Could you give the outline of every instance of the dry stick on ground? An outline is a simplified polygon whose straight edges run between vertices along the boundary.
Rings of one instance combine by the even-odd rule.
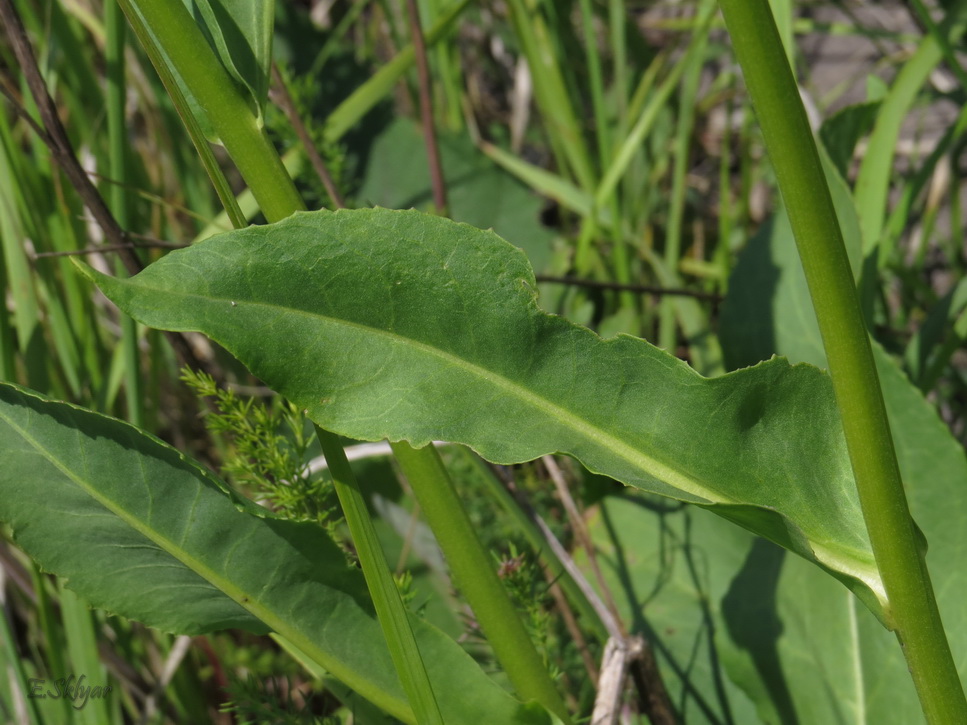
[[[155,686],[147,698],[143,707],[139,725],[146,725],[153,720],[158,708],[158,702],[163,697],[164,693],[174,676],[192,644],[192,637],[185,635],[181,635],[176,638],[166,658]]]
[[[563,474],[553,457],[548,454],[541,459],[552,480],[581,546],[585,549],[589,564],[607,601],[607,606],[618,632],[612,633],[603,657],[599,690],[591,725],[606,725],[615,721],[620,694],[628,671],[634,673],[632,678],[639,693],[641,707],[653,725],[673,725],[675,721],[674,710],[649,643],[639,636],[630,636],[625,629],[610,591],[602,574],[596,558],[594,546],[584,520],[571,494]]]
[[[617,721],[620,713],[625,681],[630,662],[638,656],[643,642],[642,638],[634,638],[630,640],[622,640],[612,637],[607,641],[602,659],[601,675],[598,680],[598,691],[591,719],[591,725],[614,725]]]
[[[31,120],[30,124],[48,147],[55,161],[68,178],[84,204],[88,208],[112,247],[116,247],[129,274],[137,274],[143,267],[133,250],[127,234],[119,225],[98,191],[78,161],[57,112],[35,58],[25,29],[19,16],[9,0],[0,0],[0,19],[38,110],[44,127],[40,128]],[[189,365],[197,369],[206,369],[185,338],[180,333],[164,332],[182,364]],[[20,116],[27,117],[20,105],[4,90],[4,95],[11,99]]]
[[[575,617],[573,610],[562,589],[550,570],[545,566],[543,570],[549,584],[549,590],[555,601],[555,605],[560,613],[566,628],[573,639],[582,659],[583,664],[591,680],[597,682],[600,674],[597,665],[591,653],[586,639]]]
[[[326,164],[311,138],[305,124],[300,116],[283,77],[276,64],[272,63],[272,71],[273,85],[271,96],[285,114],[289,122],[303,146],[312,166],[325,188],[334,206],[339,209],[345,208],[345,201],[335,184]]]
[[[406,5],[419,81],[419,96],[422,127],[427,154],[436,213],[442,216],[448,216],[448,204],[445,184],[433,120],[432,97],[432,89],[425,43],[419,16],[416,0],[407,0]]]

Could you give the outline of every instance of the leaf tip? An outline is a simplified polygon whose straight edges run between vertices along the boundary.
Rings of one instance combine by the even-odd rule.
[[[92,282],[97,283],[99,272],[86,263],[76,257],[69,257],[70,261],[78,272],[87,279]]]

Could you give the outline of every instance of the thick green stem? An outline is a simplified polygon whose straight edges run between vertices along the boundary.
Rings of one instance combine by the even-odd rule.
[[[317,426],[316,430],[358,557],[398,674],[420,725],[444,723],[434,698],[416,640],[408,621],[406,610],[402,604],[364,500],[343,448],[337,437]]]
[[[570,722],[568,712],[506,591],[495,571],[492,560],[477,537],[438,452],[432,445],[418,450],[406,443],[392,443],[393,452],[407,477],[424,514],[445,555],[456,584],[466,597],[484,633],[520,697],[538,701],[566,722]]]
[[[192,94],[196,98],[222,143],[229,152],[240,173],[249,185],[268,221],[278,221],[305,207],[271,143],[260,126],[248,100],[221,64],[185,7],[179,0],[138,0],[134,4],[160,44],[174,68]]]
[[[768,0],[720,0],[736,54],[741,65],[792,225],[821,331],[863,513],[888,600],[885,612],[901,643],[928,722],[936,725],[967,722],[967,701],[948,644],[904,492],[872,351],[841,233],[814,140],[799,94],[772,16]]]

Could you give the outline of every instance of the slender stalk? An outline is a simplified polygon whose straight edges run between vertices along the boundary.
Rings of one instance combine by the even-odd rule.
[[[181,3],[176,1],[140,0],[138,7],[179,75],[199,101],[253,193],[268,221],[276,222],[306,207],[274,148],[256,124],[255,117]],[[337,492],[364,570],[365,577],[399,677],[418,722],[435,724],[443,722],[404,606],[391,576],[363,500],[340,443],[334,435],[317,427],[316,431],[334,479]],[[198,47],[191,47],[192,38]]]
[[[199,122],[195,117],[184,95],[171,70],[165,62],[162,53],[142,19],[133,9],[130,0],[117,0],[127,17],[135,34],[153,65],[178,114],[182,121],[202,164],[210,179],[227,215],[236,229],[245,225],[245,219],[239,208],[229,183],[221,169],[209,142],[206,138]]]
[[[221,142],[229,151],[238,170],[247,181],[267,219],[280,220],[305,207],[272,145],[252,111],[246,98],[220,62],[183,4],[172,0],[138,0],[134,4],[146,24],[156,36],[176,71],[192,94],[199,102]]]
[[[285,114],[302,145],[315,172],[323,185],[335,208],[345,208],[345,202],[332,177],[325,162],[315,145],[289,91],[285,80],[277,65],[273,63],[272,70],[273,88],[277,95],[276,101]]]
[[[393,452],[409,481],[427,520],[445,554],[457,585],[470,603],[483,631],[520,697],[538,701],[566,722],[570,722],[568,712],[506,591],[496,574],[492,560],[478,539],[436,448],[431,445],[417,450],[405,443],[392,443]]]
[[[886,617],[901,643],[928,722],[936,725],[967,722],[967,702],[948,644],[904,492],[872,351],[840,230],[814,140],[767,0],[720,0],[724,17],[756,111],[780,188],[789,213],[823,339],[857,488],[874,555],[887,593]]]
[[[524,699],[535,699],[567,721],[567,710],[505,589],[494,572],[490,559],[474,533],[471,523],[435,448],[416,449],[404,442],[392,444],[395,456],[407,474],[415,495],[448,560],[455,579],[473,609],[488,640],[518,693]],[[436,136],[432,105],[430,72],[416,0],[407,0],[406,7],[418,72],[421,118],[435,205],[438,214],[446,215],[448,206],[446,189]]]
[[[107,101],[107,116],[110,153],[109,158],[109,173],[114,182],[110,188],[110,206],[121,229],[126,231],[130,223],[127,179],[128,141],[125,120],[125,108],[126,92],[124,55],[126,28],[124,17],[116,0],[108,0],[105,4]],[[144,395],[141,373],[136,322],[129,316],[121,315],[121,341],[124,352],[125,363],[124,378],[128,420],[137,427],[144,427]],[[115,266],[116,273],[123,275],[125,270],[122,260],[118,259]]]
[[[443,724],[416,640],[409,623],[406,610],[402,603],[364,499],[340,441],[335,435],[316,426],[316,430],[358,557],[398,674],[419,724]]]
[[[427,155],[433,195],[436,213],[442,216],[448,216],[448,204],[445,183],[435,129],[433,113],[432,87],[426,46],[422,29],[416,0],[406,0],[406,7],[419,81],[419,100],[422,128]]]
[[[378,102],[393,88],[396,82],[409,68],[415,61],[414,47],[410,45],[401,50],[396,56],[386,63],[367,81],[360,86],[327,117],[325,124],[326,142],[337,142],[351,128]],[[445,37],[457,19],[470,4],[470,0],[452,0],[438,13],[435,21],[425,34],[426,44],[431,46]]]
[[[598,45],[591,0],[579,0],[582,27],[595,127],[595,136],[597,141],[599,162],[602,166],[610,156],[611,136],[606,107],[602,65]],[[620,102],[624,102],[623,90],[618,91]],[[616,66],[616,73],[624,72],[623,68],[619,70]]]

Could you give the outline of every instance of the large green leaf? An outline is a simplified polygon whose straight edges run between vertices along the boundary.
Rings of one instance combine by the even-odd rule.
[[[69,579],[69,585],[94,605],[167,631],[194,634],[230,627],[277,632],[336,677],[395,716],[412,723],[413,717],[399,684],[360,572],[350,567],[333,541],[315,524],[284,521],[230,492],[201,466],[131,425],[63,403],[53,402],[10,384],[0,384],[0,450],[4,451],[0,483],[0,521],[11,525],[16,542],[47,570]],[[446,722],[472,724],[481,722],[548,723],[550,718],[522,706],[486,676],[466,653],[444,634],[415,617],[411,620]]]
[[[203,331],[236,355],[252,372],[303,408],[319,425],[354,438],[406,440],[419,447],[439,438],[467,444],[490,461],[512,464],[558,450],[577,457],[590,469],[652,492],[702,505],[827,567],[876,609],[882,588],[865,533],[829,379],[819,369],[778,359],[719,378],[705,379],[679,360],[641,340],[624,335],[609,340],[537,308],[533,273],[522,252],[491,233],[416,212],[362,211],[301,213],[276,224],[228,233],[166,256],[129,281],[87,271],[125,312],[153,328]]]
[[[840,723],[923,722],[922,712],[895,637],[881,628],[853,599],[837,588],[832,588],[814,571],[787,557],[778,573],[771,602],[746,602],[744,615],[751,633],[769,618],[783,622],[782,634],[769,644],[751,635],[741,649],[725,659],[731,673],[755,698],[766,718],[778,711],[788,723],[791,706],[801,723],[820,722]],[[967,622],[962,605],[967,598],[967,580],[961,574],[967,551],[967,457],[927,401],[906,378],[898,365],[878,344],[873,347],[902,475],[913,514],[929,545],[927,559],[948,638],[962,677],[967,676]],[[720,333],[727,360],[732,366],[749,365],[778,351],[793,360],[826,366],[821,339],[786,213],[780,211],[748,245],[735,269],[723,313]],[[778,677],[788,684],[786,708],[772,699]],[[746,580],[754,579],[755,566],[746,568]]]

